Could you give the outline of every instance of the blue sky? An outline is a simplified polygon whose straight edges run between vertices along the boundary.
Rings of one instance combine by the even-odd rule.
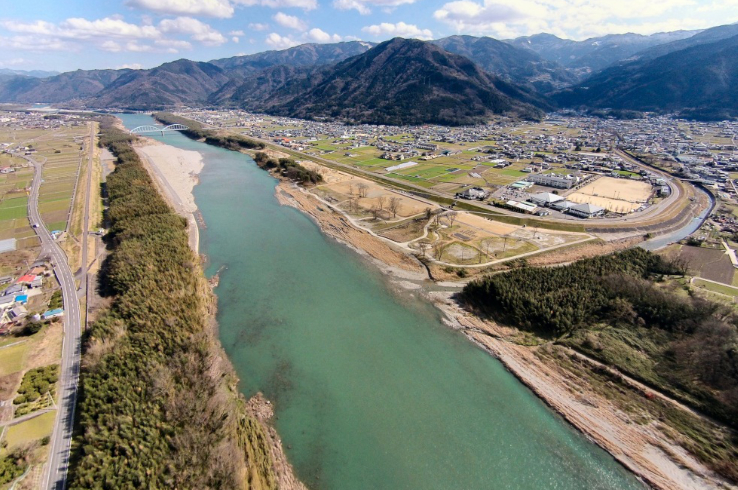
[[[281,48],[309,42],[321,43],[354,40],[381,41],[397,36],[427,39],[457,34],[486,35],[500,39],[545,32],[576,40],[613,33],[634,32],[644,34],[682,29],[699,29],[738,21],[738,0],[443,0],[25,0],[4,0],[0,16],[0,68],[63,70],[100,68],[147,68],[182,57],[202,61]]]

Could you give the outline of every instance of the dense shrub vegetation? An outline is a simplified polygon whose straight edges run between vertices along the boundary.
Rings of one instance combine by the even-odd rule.
[[[307,169],[293,160],[286,158],[281,158],[277,159],[271,158],[264,152],[256,152],[254,159],[258,166],[267,170],[274,170],[280,174],[290,179],[298,182],[302,184],[316,184],[322,182],[323,178],[321,174],[315,171]]]
[[[29,455],[27,450],[23,449],[16,449],[4,456],[0,457],[0,485],[3,485],[12,481],[21,476],[25,471],[28,465],[28,459]]]
[[[182,132],[189,137],[196,140],[205,139],[206,143],[232,150],[249,149],[262,149],[266,146],[262,143],[240,135],[224,135],[218,134],[212,131],[203,129],[201,124],[196,121],[180,117],[170,113],[160,112],[154,114],[155,119],[166,125],[177,124],[186,125],[189,129]]]
[[[680,274],[681,270],[657,255],[637,248],[612,255],[581,260],[563,267],[545,268],[524,267],[474,281],[465,287],[461,297],[472,307],[501,321],[558,341],[591,355],[653,386],[681,399],[702,411],[738,428],[738,320],[732,311],[715,304],[663,286],[658,280],[665,274]]]
[[[95,321],[85,342],[77,425],[68,488],[137,488],[198,489],[275,488],[268,448],[260,425],[246,415],[236,388],[236,379],[208,322],[211,312],[209,290],[196,257],[188,247],[185,220],[174,213],[160,195],[130,144],[130,136],[114,128],[110,119],[101,120],[102,142],[118,157],[115,171],[107,178],[111,222],[110,245],[112,250],[104,267],[104,289],[113,296],[112,306]]]
[[[20,405],[33,402],[48,394],[54,395],[54,387],[58,377],[58,365],[53,365],[42,367],[29,370],[24,375],[20,386],[18,389],[18,394],[12,402],[16,405]],[[16,416],[23,415],[16,412]]]

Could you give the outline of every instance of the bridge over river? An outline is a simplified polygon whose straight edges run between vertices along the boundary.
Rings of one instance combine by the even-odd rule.
[[[186,126],[181,124],[174,124],[166,126],[147,125],[139,126],[129,131],[132,134],[159,133],[164,134],[165,132],[178,131],[184,131],[190,128]]]

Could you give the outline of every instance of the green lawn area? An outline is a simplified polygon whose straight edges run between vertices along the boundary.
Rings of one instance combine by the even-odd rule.
[[[23,369],[23,363],[30,345],[29,341],[27,340],[24,342],[7,347],[0,348],[0,376],[4,376],[19,371]]]
[[[636,178],[640,178],[640,175],[636,173],[628,171],[622,170],[617,170],[616,173],[626,177]]]
[[[731,296],[738,296],[738,288],[726,285],[718,284],[706,281],[699,278],[694,278],[694,285],[701,288],[705,289],[709,291],[715,292]]]
[[[9,450],[24,444],[42,439],[43,437],[51,435],[57,411],[53,410],[21,423],[8,428],[5,439],[8,445]]]
[[[503,169],[498,172],[502,175],[515,177],[519,177],[527,175],[526,173],[519,170],[511,169]]]
[[[20,197],[11,199],[7,199],[0,203],[0,221],[23,218],[27,216],[27,196]]]

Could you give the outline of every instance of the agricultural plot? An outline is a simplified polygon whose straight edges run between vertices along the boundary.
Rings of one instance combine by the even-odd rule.
[[[86,125],[73,128],[66,128],[62,131],[56,131],[39,141],[37,145],[38,154],[37,160],[45,159],[43,166],[43,180],[39,194],[39,209],[42,218],[51,231],[64,231],[67,227],[67,221],[74,197],[73,195],[78,176],[82,154],[80,149],[82,145],[81,140],[87,133]]]
[[[0,167],[8,168],[11,172],[0,174],[0,240],[16,239],[15,249],[25,249],[36,246],[38,242],[27,218],[27,203],[28,189],[33,177],[33,170],[24,159],[3,153],[0,157]],[[24,138],[24,131],[16,131],[15,137],[19,139]]]

